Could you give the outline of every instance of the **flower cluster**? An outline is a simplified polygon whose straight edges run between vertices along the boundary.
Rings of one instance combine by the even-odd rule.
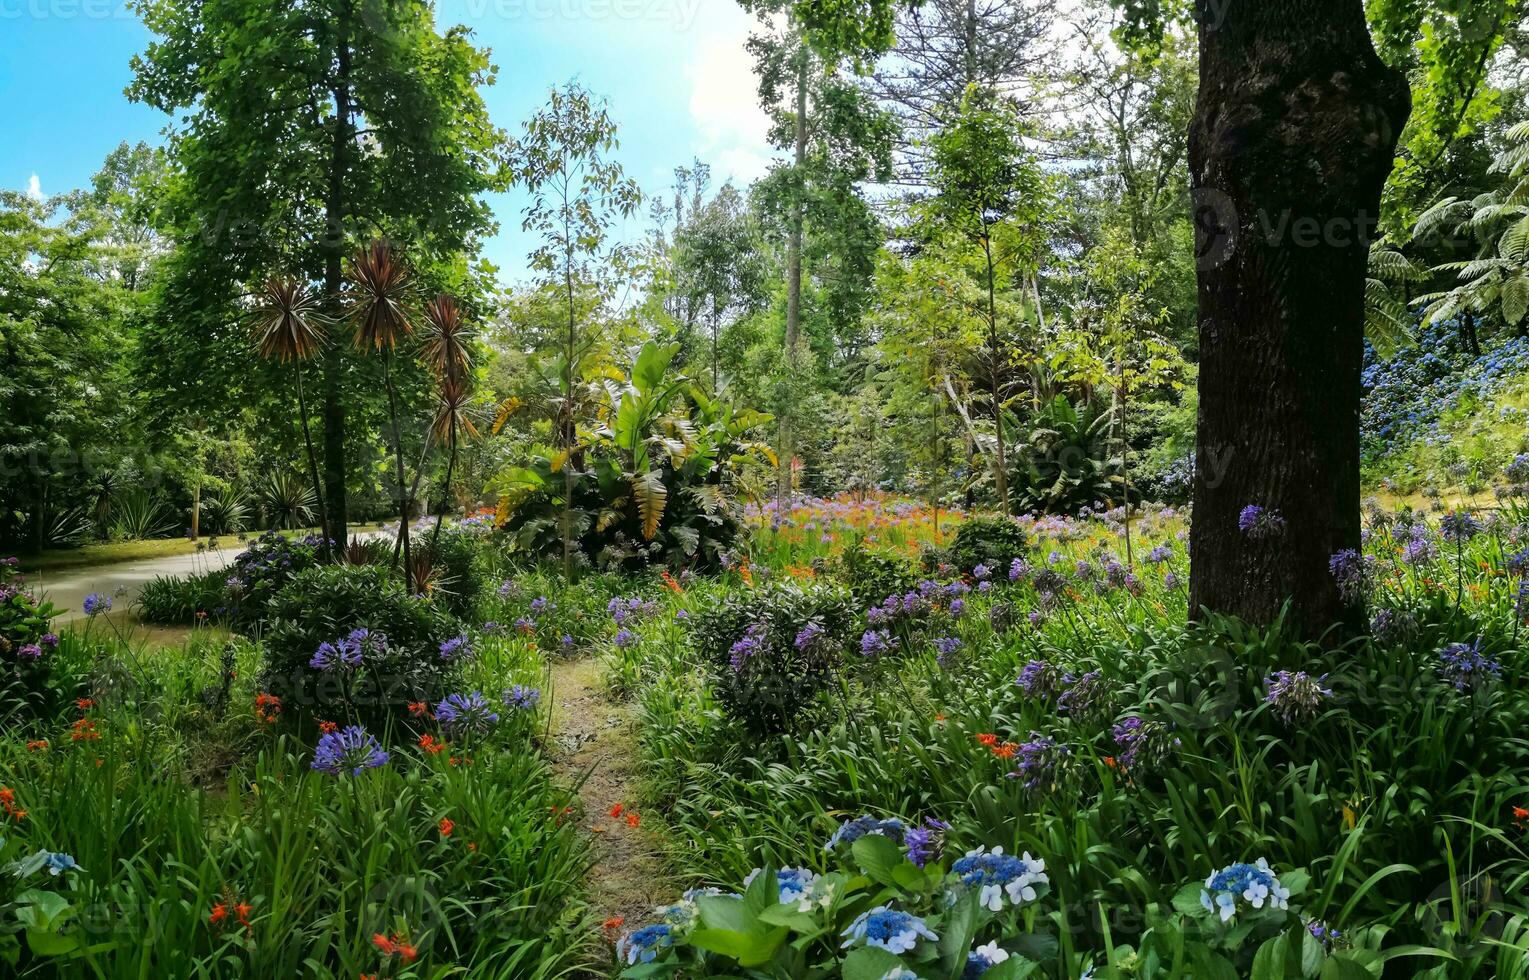
[[[978,890],[979,904],[993,912],[1003,911],[1005,896],[1009,904],[1016,906],[1035,901],[1039,896],[1036,886],[1049,884],[1044,861],[1032,858],[1028,852],[1018,857],[1004,853],[1002,847],[996,847],[989,851],[983,846],[971,851],[952,865],[952,870],[967,888]]]
[[[1266,693],[1264,701],[1271,706],[1272,712],[1288,727],[1314,719],[1320,711],[1324,702],[1333,697],[1333,691],[1322,686],[1326,675],[1314,678],[1303,671],[1296,672],[1281,670],[1265,679]]]
[[[444,641],[439,647],[439,656],[442,661],[450,662],[472,659],[473,652],[470,638],[465,633]]]
[[[1112,737],[1120,752],[1114,761],[1118,768],[1127,772],[1139,772],[1160,767],[1181,743],[1168,726],[1159,721],[1148,721],[1136,716],[1129,716],[1116,723],[1112,730]]]
[[[930,930],[923,919],[906,912],[882,905],[863,913],[841,934],[845,939],[843,948],[859,945],[880,948],[897,955],[914,950],[920,937],[936,943],[940,937]]]
[[[1241,531],[1252,540],[1266,540],[1274,538],[1282,534],[1286,527],[1286,521],[1279,512],[1256,504],[1249,504],[1240,512],[1238,524]]]
[[[359,775],[366,769],[380,768],[388,763],[390,755],[363,727],[354,725],[337,732],[326,734],[321,738],[316,749],[311,769],[334,775],[348,773],[353,776]]]
[[[742,637],[733,644],[730,650],[730,666],[735,673],[741,673],[753,658],[764,652],[768,646],[768,628],[762,623],[754,623],[747,627]]]
[[[950,828],[949,824],[934,818],[926,818],[922,825],[907,828],[904,838],[909,861],[920,868],[925,868],[928,864],[941,860],[945,836]]]
[[[460,735],[473,732],[485,732],[498,722],[499,716],[479,691],[468,694],[453,694],[446,697],[435,709],[435,717],[444,730]]]
[[[1070,747],[1040,733],[1032,732],[1029,741],[1019,743],[1015,748],[1016,768],[1008,774],[1009,778],[1018,779],[1027,790],[1051,791],[1062,783],[1067,775],[1072,755]]]
[[[521,711],[532,711],[539,702],[541,695],[540,690],[519,684],[514,684],[504,692],[502,700],[505,706]]]
[[[331,642],[322,643],[310,661],[310,667],[327,672],[344,669],[355,669],[361,667],[368,656],[384,655],[387,650],[387,639],[385,635],[373,632],[365,628],[359,628],[352,631],[346,636]]]
[[[1289,890],[1283,887],[1265,859],[1259,858],[1254,864],[1236,863],[1212,874],[1205,881],[1200,900],[1205,910],[1217,913],[1223,923],[1229,921],[1240,911],[1243,903],[1254,909],[1262,909],[1266,906],[1275,909],[1288,909]]]
[[[1453,643],[1440,652],[1437,670],[1439,676],[1460,691],[1480,689],[1501,676],[1501,664],[1487,657],[1481,650],[1481,637],[1470,643]]]
[[[903,821],[897,818],[877,818],[867,814],[842,823],[825,846],[825,850],[831,850],[841,845],[851,845],[860,838],[869,835],[877,835],[886,837],[898,844],[904,843],[907,828]]]

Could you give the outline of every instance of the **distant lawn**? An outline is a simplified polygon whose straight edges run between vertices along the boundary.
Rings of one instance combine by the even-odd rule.
[[[103,542],[87,544],[77,548],[49,551],[39,555],[19,558],[23,572],[53,572],[70,569],[166,558],[196,553],[199,543],[206,547],[214,540],[222,548],[239,547],[238,536],[231,534],[214,538],[204,537],[197,542],[184,537],[176,538]],[[381,524],[352,525],[352,533],[379,529]],[[299,536],[314,532],[317,528],[282,532],[288,536]],[[264,532],[248,532],[250,538]]]

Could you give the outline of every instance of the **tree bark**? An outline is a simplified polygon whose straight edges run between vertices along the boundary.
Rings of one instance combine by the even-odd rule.
[[[1327,566],[1333,553],[1360,546],[1359,438],[1365,278],[1369,244],[1399,134],[1411,110],[1406,76],[1380,62],[1369,35],[1362,0],[1266,0],[1254,3],[1196,0],[1200,31],[1200,89],[1190,139],[1199,285],[1200,395],[1192,538],[1191,607],[1267,624],[1289,601],[1293,622],[1309,637],[1338,622],[1361,623],[1362,611],[1345,606]],[[1239,515],[1248,504],[1268,508],[1288,521],[1282,533],[1252,536],[1239,529]]]

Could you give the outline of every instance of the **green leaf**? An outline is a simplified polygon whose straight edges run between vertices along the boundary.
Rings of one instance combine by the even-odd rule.
[[[978,895],[968,890],[949,910],[941,921],[938,945],[942,970],[948,976],[959,976],[964,965],[978,927],[981,911],[978,905]]]
[[[1322,980],[1373,980],[1371,972],[1355,961],[1340,953],[1329,958],[1323,965],[1320,976]],[[1378,977],[1379,972],[1372,975]]]
[[[632,383],[640,392],[647,393],[659,388],[670,365],[680,348],[678,343],[665,345],[650,341],[641,349],[632,373]]]
[[[906,861],[901,851],[889,838],[879,834],[869,834],[859,838],[852,846],[852,855],[860,868],[871,878],[883,884],[894,885],[893,869]]]
[[[788,934],[788,929],[777,928],[766,932],[747,933],[730,930],[708,929],[696,929],[689,938],[690,945],[734,959],[740,966],[747,967],[757,966],[768,961]]]
[[[734,896],[701,896],[696,901],[702,924],[711,929],[745,932],[758,931],[760,927],[757,918],[757,911],[749,907],[745,902]]]
[[[1175,910],[1184,915],[1193,918],[1197,918],[1207,914],[1201,900],[1201,895],[1204,890],[1203,885],[1199,883],[1191,883],[1183,886],[1175,894],[1172,900],[1172,904]]]
[[[842,980],[880,980],[897,969],[906,969],[906,964],[896,956],[886,950],[874,947],[860,947],[851,951],[845,956],[842,966]]]

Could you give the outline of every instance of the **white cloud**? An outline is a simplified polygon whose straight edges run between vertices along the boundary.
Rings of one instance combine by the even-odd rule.
[[[767,139],[770,120],[758,103],[757,80],[753,70],[753,60],[745,48],[752,21],[741,14],[699,40],[684,71],[692,87],[690,111],[698,130],[697,156],[713,165],[718,184],[730,177],[743,186],[767,173],[776,154]]]
[[[39,174],[33,173],[30,177],[26,193],[30,197],[36,200],[41,200],[43,197]]]

